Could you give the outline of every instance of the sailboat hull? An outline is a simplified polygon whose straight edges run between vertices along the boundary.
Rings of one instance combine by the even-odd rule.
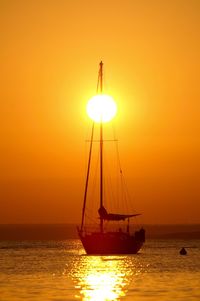
[[[111,232],[107,233],[95,232],[94,233],[82,235],[82,233],[79,233],[79,235],[86,253],[92,255],[92,254],[97,255],[97,254],[102,255],[124,254],[136,254],[141,248],[143,244],[143,240],[136,240],[135,237],[130,235],[126,233]]]

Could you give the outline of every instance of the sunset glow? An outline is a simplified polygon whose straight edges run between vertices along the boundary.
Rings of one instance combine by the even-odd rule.
[[[115,99],[117,107],[102,119],[113,120],[104,124],[105,140],[112,139],[113,129],[111,125],[113,122],[116,138],[119,142],[119,154],[133,208],[141,212],[140,222],[144,224],[199,224],[200,201],[200,101],[199,77],[200,63],[199,55],[200,51],[200,0],[148,1],[118,1],[114,0],[90,1],[2,1],[0,12],[1,26],[1,47],[0,116],[1,124],[0,128],[1,140],[0,155],[1,159],[0,190],[0,221],[5,224],[64,223],[77,224],[80,220],[87,153],[90,136],[91,118],[99,123],[101,113],[96,113],[96,108],[91,109],[93,100],[101,96],[92,96],[101,91],[101,85],[97,86],[99,65],[101,59],[103,63],[103,76],[102,91]],[[105,150],[109,159],[112,143],[105,143]],[[98,143],[94,143],[94,151],[98,147]],[[118,186],[114,185],[113,189],[117,191]]]
[[[87,111],[88,115],[93,121],[98,122],[107,122],[111,120],[115,115],[117,111],[116,103],[115,102],[111,96],[102,94],[104,95],[96,95],[90,99],[87,105]]]

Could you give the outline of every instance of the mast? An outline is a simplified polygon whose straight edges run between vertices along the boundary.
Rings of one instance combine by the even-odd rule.
[[[101,115],[100,128],[100,208],[104,207],[103,206],[103,126],[102,117]],[[100,64],[99,75],[100,93],[101,95],[103,92],[103,63],[101,60]],[[104,218],[100,217],[100,232],[103,233],[103,219]]]
[[[84,198],[82,210],[82,216],[81,227],[80,231],[83,232],[83,230],[85,215],[86,203],[88,187],[90,173],[90,169],[92,153],[93,142],[94,130],[94,123],[93,121],[92,130],[90,144],[90,148],[89,153],[87,170],[86,181],[85,185]],[[100,176],[100,209],[103,205],[103,130],[102,119],[101,117],[100,128]],[[103,62],[101,61],[99,66],[100,66],[99,70],[97,86],[97,93],[98,93],[102,94],[103,90]],[[100,217],[100,232],[103,232],[103,219],[104,218]]]

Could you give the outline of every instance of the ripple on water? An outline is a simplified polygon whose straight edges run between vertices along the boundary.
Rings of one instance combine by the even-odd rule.
[[[200,289],[199,285],[200,273],[200,241],[183,242],[169,241],[148,241],[139,255],[125,256],[86,256],[79,240],[68,240],[58,242],[54,241],[48,242],[0,242],[0,278],[1,298],[5,301],[16,301],[26,299],[30,301],[47,300],[77,300],[77,298],[86,301],[124,300],[128,301],[133,299],[137,301],[150,300],[191,300],[195,301],[200,299]],[[179,251],[182,245],[190,247],[187,256],[180,256]]]

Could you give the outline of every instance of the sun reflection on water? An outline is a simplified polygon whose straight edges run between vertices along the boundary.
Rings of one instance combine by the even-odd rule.
[[[73,268],[71,275],[74,280],[75,280],[78,293],[75,297],[85,301],[111,301],[118,300],[126,294],[131,277],[132,273],[132,269],[127,269],[127,260],[126,256],[109,256],[105,257],[99,256],[81,256],[81,259],[74,263]]]
[[[85,278],[86,284],[87,287],[88,285],[88,289],[85,289],[81,290],[81,294],[84,296],[84,300],[89,300],[94,301],[94,300],[98,301],[111,300],[116,300],[118,297],[123,295],[121,289],[116,287],[116,277],[117,276],[113,277],[115,275],[104,274],[98,275],[92,274],[94,275],[89,275]]]

